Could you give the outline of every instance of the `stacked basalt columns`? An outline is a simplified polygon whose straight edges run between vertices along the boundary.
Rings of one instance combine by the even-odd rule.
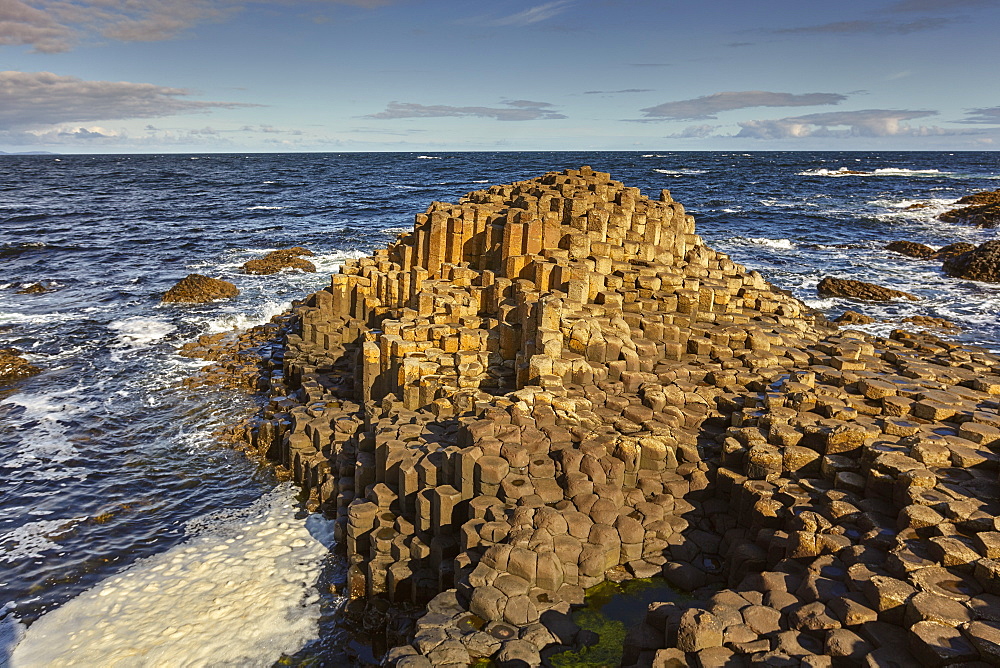
[[[470,194],[455,205],[434,203],[396,243],[370,257],[347,263],[326,289],[296,308],[301,331],[288,337],[282,369],[272,374],[272,400],[256,438],[257,447],[279,458],[310,492],[315,504],[337,514],[338,536],[349,560],[349,594],[357,600],[428,606],[409,632],[394,624],[390,662],[400,666],[461,665],[478,657],[536,666],[546,645],[573,646],[577,639],[566,615],[588,587],[604,580],[660,574],[688,592],[714,585],[750,601],[754,622],[707,618],[716,604],[743,609],[732,596],[693,609],[678,639],[683,608],[659,605],[630,639],[627,662],[642,665],[680,655],[692,664],[728,652],[742,662],[780,649],[774,635],[790,631],[790,606],[812,605],[831,591],[803,589],[809,568],[841,586],[857,563],[876,569],[939,555],[946,570],[965,557],[962,583],[990,576],[992,552],[975,559],[959,546],[993,548],[992,537],[970,538],[995,515],[988,485],[994,484],[995,356],[926,338],[875,339],[833,331],[796,300],[699,242],[692,219],[666,192],[655,202],[587,167]],[[766,567],[780,573],[787,597],[747,598]],[[832,655],[853,637],[816,625],[821,654]],[[886,579],[886,600],[916,583],[898,575],[876,573]],[[935,525],[899,526],[935,518],[924,510],[896,510],[897,497],[949,520]],[[886,602],[868,608],[889,625],[898,621]],[[975,645],[987,632],[954,630]],[[848,590],[843,606],[867,605]],[[893,649],[886,631],[871,646]],[[889,559],[900,535],[907,549]]]
[[[776,665],[784,660],[809,665],[996,665],[1000,659],[1000,487],[996,478],[1000,463],[1000,365],[995,354],[897,330],[889,339],[850,332],[802,348],[809,367],[771,378],[749,391],[723,373],[711,379],[731,391],[718,400],[731,425],[722,435],[715,493],[730,503],[730,513],[714,518],[715,530],[721,535],[730,588],[702,603],[654,605],[644,625],[634,630],[625,665]]]

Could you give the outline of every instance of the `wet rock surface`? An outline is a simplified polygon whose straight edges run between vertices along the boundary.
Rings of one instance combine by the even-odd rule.
[[[950,276],[971,280],[1000,283],[1000,240],[993,240],[985,243],[971,250],[945,260],[943,267],[944,272]]]
[[[886,245],[886,249],[909,257],[920,259],[928,259],[935,255],[936,251],[929,246],[914,242],[902,240],[897,240]]]
[[[976,193],[959,199],[956,204],[962,205],[939,215],[939,219],[946,222],[969,224],[978,227],[992,228],[1000,224],[1000,190]]]
[[[822,279],[816,288],[819,296],[849,298],[864,301],[890,301],[903,298],[915,301],[919,298],[909,293],[857,280],[839,278],[828,276]]]
[[[263,257],[250,260],[242,265],[242,272],[248,274],[273,274],[286,269],[294,269],[306,272],[316,272],[316,267],[312,262],[305,260],[302,256],[311,256],[315,254],[303,247],[294,247],[286,249],[280,249],[269,253]]]
[[[33,365],[24,358],[21,352],[15,348],[0,348],[0,386],[7,385],[16,381],[33,376],[41,372],[41,369]]]
[[[400,240],[370,257],[347,262],[329,285],[291,310],[279,350],[259,365],[269,405],[239,433],[248,449],[274,461],[303,487],[313,506],[337,518],[337,541],[348,563],[346,611],[391,647],[385,663],[400,666],[462,665],[479,657],[503,665],[541,665],[555,650],[580,650],[596,639],[571,623],[570,612],[596,583],[661,574],[692,599],[653,603],[626,641],[623,665],[940,665],[995,657],[1000,586],[1000,358],[985,351],[898,329],[889,338],[835,329],[788,294],[700,242],[692,219],[666,190],[656,202],[598,172],[584,167],[468,194],[457,204],[433,203]]]
[[[191,274],[181,280],[163,295],[162,302],[167,303],[204,303],[216,300],[234,297],[238,295],[239,291],[233,283],[223,280],[209,277],[198,274]]]
[[[37,282],[21,288],[16,291],[16,294],[44,294],[53,291],[53,288],[48,285],[41,282]]]

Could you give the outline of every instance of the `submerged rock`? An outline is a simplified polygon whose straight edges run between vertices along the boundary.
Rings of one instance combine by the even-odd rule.
[[[895,299],[904,298],[915,301],[920,298],[902,291],[896,290],[857,280],[843,279],[828,276],[823,278],[817,287],[818,294],[827,297],[841,297],[867,301],[890,301]]]
[[[932,257],[936,251],[932,248],[926,245],[914,242],[902,240],[895,240],[886,245],[886,249],[912,258],[923,259],[927,259]]]
[[[42,294],[53,291],[52,288],[40,282],[37,282],[17,290],[15,294]]]
[[[207,277],[199,274],[191,274],[180,281],[163,296],[162,303],[204,303],[220,299],[235,297],[241,293],[234,284],[224,280]]]
[[[286,249],[280,249],[269,253],[263,257],[247,261],[242,267],[243,273],[260,275],[273,274],[285,269],[296,269],[306,272],[315,272],[317,267],[311,262],[300,256],[314,256],[312,252],[302,247],[293,247]]]
[[[1000,240],[993,240],[985,243],[976,248],[946,260],[943,265],[944,272],[950,276],[971,280],[990,282],[1000,282]]]
[[[980,192],[959,199],[957,203],[962,206],[945,212],[939,215],[939,219],[946,222],[969,224],[978,227],[992,228],[1000,224],[1000,189],[996,190]]]
[[[16,348],[0,348],[0,385],[5,385],[40,373],[41,369],[29,363]]]

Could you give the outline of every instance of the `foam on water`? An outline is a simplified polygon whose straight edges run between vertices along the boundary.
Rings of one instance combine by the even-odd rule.
[[[742,241],[757,245],[778,249],[789,250],[796,248],[796,245],[791,240],[786,238],[778,239],[774,239],[758,237],[751,237],[747,238],[739,237],[733,241]]]
[[[280,210],[286,208],[281,206],[270,206],[259,205],[255,206],[252,206],[245,209],[251,211],[258,210]]]
[[[846,167],[842,167],[835,170],[823,168],[798,172],[798,176],[819,176],[834,177],[857,176],[912,176],[945,175],[951,174],[951,172],[943,172],[937,169],[929,169],[917,170],[901,168],[880,168],[870,171],[858,170]]]
[[[116,332],[119,345],[132,348],[138,348],[145,347],[157,341],[161,340],[169,334],[176,330],[175,326],[165,321],[138,317],[134,317],[113,322],[108,325],[109,329]]]
[[[138,562],[35,621],[11,654],[11,668],[70,666],[270,666],[284,654],[294,654],[316,637],[320,611],[315,587],[327,549],[310,531],[310,527],[324,538],[329,532],[321,518],[299,518],[291,485],[284,484],[245,510],[220,512],[188,524],[190,538],[166,552]]]
[[[696,175],[705,174],[707,170],[689,169],[678,169],[674,170],[668,169],[654,169],[653,171],[661,174],[678,176],[685,175]]]
[[[11,530],[0,533],[0,546],[4,547],[0,555],[0,562],[14,563],[27,559],[34,559],[43,557],[46,552],[58,550],[59,546],[56,541],[61,536],[72,530],[73,526],[87,518],[78,517],[64,520],[41,520],[29,522]]]
[[[419,155],[418,154],[417,159],[432,160],[439,160],[443,158],[436,156]]]
[[[42,394],[23,392],[11,395],[0,401],[0,407],[8,406],[19,407],[23,410],[18,417],[20,423],[29,424],[30,428],[21,432],[15,456],[1,462],[4,468],[32,467],[34,475],[50,479],[79,476],[86,470],[82,469],[67,468],[64,464],[79,453],[69,438],[70,425],[80,416],[84,415],[94,408],[94,403],[82,401],[78,397],[87,395],[88,391],[79,385],[69,389]]]

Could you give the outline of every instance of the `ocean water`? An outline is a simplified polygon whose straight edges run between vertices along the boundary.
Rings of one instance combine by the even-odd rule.
[[[71,156],[0,156],[0,347],[16,346],[45,371],[0,396],[0,606],[8,605],[0,630],[0,657],[20,639],[13,665],[55,665],[92,660],[109,665],[122,656],[144,657],[148,665],[169,665],[172,656],[194,665],[268,665],[310,643],[330,596],[320,591],[327,534],[321,520],[297,509],[293,493],[251,462],[213,442],[210,432],[252,406],[252,400],[204,390],[192,394],[178,382],[201,364],[177,356],[177,346],[199,335],[263,322],[306,293],[322,287],[345,258],[367,253],[391,240],[434,200],[454,201],[468,191],[588,164],[654,197],[665,187],[697,217],[699,232],[709,244],[833,317],[850,306],[886,321],[865,328],[883,334],[911,315],[941,316],[963,327],[959,339],[1000,351],[1000,286],[945,278],[938,263],[914,261],[884,250],[887,241],[905,239],[937,246],[994,239],[999,232],[939,222],[935,217],[963,194],[1000,187],[1000,153],[540,153]],[[883,284],[917,294],[921,301],[872,306],[818,298],[814,287],[826,274]],[[234,281],[243,293],[236,299],[204,305],[159,305],[159,297],[177,280],[193,271]],[[240,264],[267,251],[296,244],[314,250],[317,274],[240,275]],[[87,634],[85,619],[100,620],[102,635],[119,639],[97,649]],[[44,295],[17,295],[16,290],[41,280],[55,289]],[[264,617],[240,615],[251,600]],[[275,567],[254,570],[247,554]],[[177,618],[161,622],[166,608]]]

